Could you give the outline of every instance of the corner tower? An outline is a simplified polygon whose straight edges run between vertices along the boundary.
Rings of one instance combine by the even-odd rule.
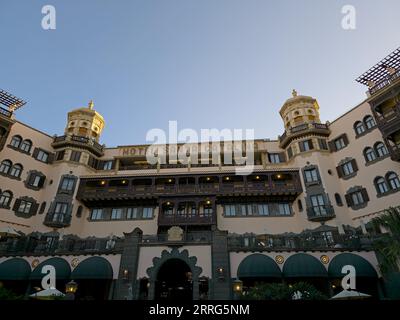
[[[87,107],[80,108],[73,110],[68,113],[68,121],[65,130],[65,135],[74,135],[82,137],[86,137],[94,140],[98,143],[100,136],[105,124],[104,119],[98,112],[93,109],[94,105],[93,101],[90,101]]]
[[[319,107],[317,100],[315,98],[308,96],[298,95],[295,89],[293,90],[292,95],[283,105],[280,110],[280,114],[284,122],[285,131],[282,136],[279,137],[280,147],[286,149],[289,159],[298,153],[314,150],[328,150],[326,139],[330,135],[330,130],[327,124],[322,124],[320,120]]]
[[[87,107],[78,108],[73,110],[68,113],[67,124],[65,128],[65,134],[62,136],[56,136],[52,144],[53,148],[60,152],[68,151],[69,148],[82,149],[86,151],[91,155],[98,157],[102,156],[104,147],[98,143],[103,129],[106,124],[102,115],[93,109],[94,105],[93,101],[90,101]],[[57,160],[63,160],[64,158],[61,152]]]

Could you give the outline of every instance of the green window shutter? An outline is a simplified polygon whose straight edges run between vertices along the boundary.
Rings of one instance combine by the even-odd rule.
[[[366,189],[364,187],[361,191],[362,196],[365,202],[368,202],[370,200]]]
[[[351,207],[353,204],[351,194],[346,194],[345,197],[346,202],[348,207]]]

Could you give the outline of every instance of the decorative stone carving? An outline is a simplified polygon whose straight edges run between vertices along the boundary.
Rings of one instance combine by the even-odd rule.
[[[172,226],[168,231],[168,241],[182,241],[183,239],[183,229],[177,226]]]

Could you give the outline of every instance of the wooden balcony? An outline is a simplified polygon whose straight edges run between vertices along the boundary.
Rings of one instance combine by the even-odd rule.
[[[329,205],[323,205],[319,206],[309,207],[307,209],[308,220],[316,222],[325,221],[333,219],[335,216],[333,206]]]
[[[166,215],[161,213],[158,218],[158,226],[175,226],[186,225],[184,226],[193,225],[211,225],[216,223],[216,220],[214,212],[210,213],[201,213],[196,214],[184,215],[175,214],[171,215]]]
[[[330,131],[329,127],[325,124],[319,123],[306,123],[293,127],[289,129],[282,134],[279,139],[281,148],[285,148],[290,142],[293,139],[302,135],[307,134],[313,133],[318,134],[324,136],[329,136],[330,132]]]
[[[376,112],[375,111],[375,115],[378,127],[382,133],[383,137],[385,138],[394,133],[395,132],[400,130],[400,103],[398,103],[393,109],[383,114]]]
[[[156,199],[161,196],[189,196],[196,195],[205,196],[209,195],[222,196],[288,196],[295,197],[302,192],[302,188],[298,172],[294,171],[278,174],[269,172],[266,174],[260,174],[259,178],[265,180],[258,182],[249,180],[245,178],[241,181],[226,182],[221,179],[223,177],[214,176],[215,181],[208,183],[199,182],[207,178],[204,176],[200,177],[198,176],[193,184],[179,184],[176,182],[171,183],[159,184],[155,181],[157,177],[146,177],[152,183],[148,184],[135,184],[135,178],[130,177],[96,179],[90,178],[82,178],[77,193],[77,199],[83,201],[88,205],[97,201],[112,201],[142,199]],[[283,180],[275,179],[274,176],[282,178]],[[142,177],[137,179],[143,180],[145,178]],[[190,179],[194,179],[192,175]]]
[[[12,116],[12,112],[2,107],[0,107],[0,115],[5,117],[7,118],[11,118]]]
[[[102,156],[104,153],[104,147],[95,141],[90,139],[86,137],[73,135],[65,135],[63,136],[56,136],[53,141],[52,146],[56,149],[61,147],[70,146],[75,146],[89,150],[97,156]]]
[[[370,95],[372,96],[379,92],[385,88],[396,82],[396,81],[400,79],[400,70],[399,70],[393,74],[388,76],[377,83],[372,87],[369,90]]]

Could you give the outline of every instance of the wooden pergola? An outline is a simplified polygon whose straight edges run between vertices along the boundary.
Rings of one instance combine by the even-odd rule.
[[[366,85],[371,88],[383,81],[389,78],[394,74],[400,70],[400,47],[399,47],[382,60],[360,76],[355,80],[362,84]]]
[[[5,91],[1,89],[0,90],[0,104],[6,106],[10,112],[15,111],[27,103],[24,100],[20,99]]]

